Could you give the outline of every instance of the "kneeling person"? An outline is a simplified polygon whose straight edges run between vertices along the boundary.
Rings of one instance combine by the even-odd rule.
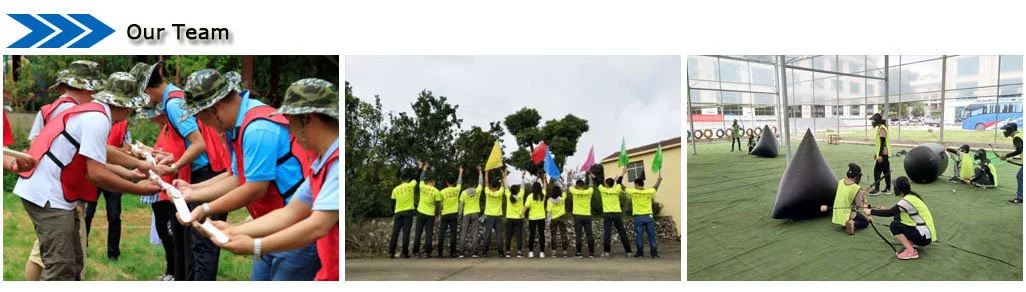
[[[865,207],[866,205],[864,198],[865,192],[859,185],[862,176],[861,167],[851,162],[845,179],[839,180],[833,205],[833,211],[832,222],[843,227],[848,235],[852,235],[856,229],[862,229],[867,227],[869,223],[868,219],[864,215],[857,212],[855,207]]]

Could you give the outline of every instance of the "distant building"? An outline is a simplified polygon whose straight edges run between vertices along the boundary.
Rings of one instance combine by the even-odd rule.
[[[627,173],[622,184],[631,189],[633,180],[639,177],[645,178],[645,187],[650,187],[655,184],[658,174],[651,171],[651,165],[658,145],[662,145],[663,164],[661,169],[663,180],[655,196],[654,201],[662,204],[663,206],[659,216],[671,216],[676,225],[678,233],[682,233],[682,224],[681,220],[682,212],[681,171],[681,136],[672,139],[661,141],[627,150],[629,161],[627,167]],[[600,162],[607,174],[619,171],[618,161],[619,150],[604,158]]]

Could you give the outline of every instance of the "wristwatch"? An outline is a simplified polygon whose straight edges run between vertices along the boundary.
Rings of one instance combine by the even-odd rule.
[[[210,208],[209,203],[206,203],[206,202],[202,204],[203,211],[205,212],[205,215],[209,215],[210,213]]]
[[[258,259],[261,255],[261,244],[262,238],[258,238],[254,239],[254,256],[258,257]]]

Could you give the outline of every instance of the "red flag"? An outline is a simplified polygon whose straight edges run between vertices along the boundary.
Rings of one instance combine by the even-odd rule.
[[[581,168],[582,171],[586,171],[593,165],[595,160],[594,156],[594,152],[593,145],[590,150],[587,158]]]
[[[547,146],[544,141],[539,144],[539,146],[535,148],[534,152],[531,154],[531,158],[534,163],[539,163],[545,160]]]

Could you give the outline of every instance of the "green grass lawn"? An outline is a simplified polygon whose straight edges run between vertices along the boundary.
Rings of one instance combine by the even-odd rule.
[[[164,272],[165,267],[164,252],[160,244],[149,244],[151,210],[149,206],[141,203],[138,196],[124,195],[122,199],[122,227],[121,256],[117,262],[109,261],[106,256],[107,221],[103,199],[100,199],[93,222],[87,253],[86,268],[86,280],[154,280]],[[24,280],[24,267],[35,237],[32,223],[25,212],[19,197],[5,190],[3,201],[3,259],[4,265],[3,280],[8,281]],[[252,264],[252,257],[235,255],[222,249],[218,272],[218,280],[249,280]],[[244,208],[230,213],[229,222],[240,222],[246,219],[248,213]]]
[[[920,259],[899,261],[888,246],[868,227],[850,236],[826,217],[802,221],[778,220],[770,218],[779,182],[786,165],[785,157],[762,158],[729,151],[729,143],[698,144],[698,155],[687,155],[687,280],[1022,280],[1023,206],[1006,203],[1014,197],[1017,184],[1015,176],[1020,167],[1004,163],[997,164],[999,188],[983,190],[947,182],[953,164],[949,163],[945,176],[932,184],[913,184],[913,190],[921,194],[933,213],[939,241],[920,250]],[[818,144],[834,172],[840,179],[847,170],[847,163],[854,162],[862,166],[863,172],[871,175],[873,166],[871,146]],[[893,206],[898,199],[890,194],[868,198],[872,205]],[[903,157],[891,160],[893,178],[905,175]],[[887,227],[876,225],[883,235],[896,244]],[[1009,262],[1015,267],[968,252],[969,251]],[[877,218],[879,224],[889,223],[891,218]]]

